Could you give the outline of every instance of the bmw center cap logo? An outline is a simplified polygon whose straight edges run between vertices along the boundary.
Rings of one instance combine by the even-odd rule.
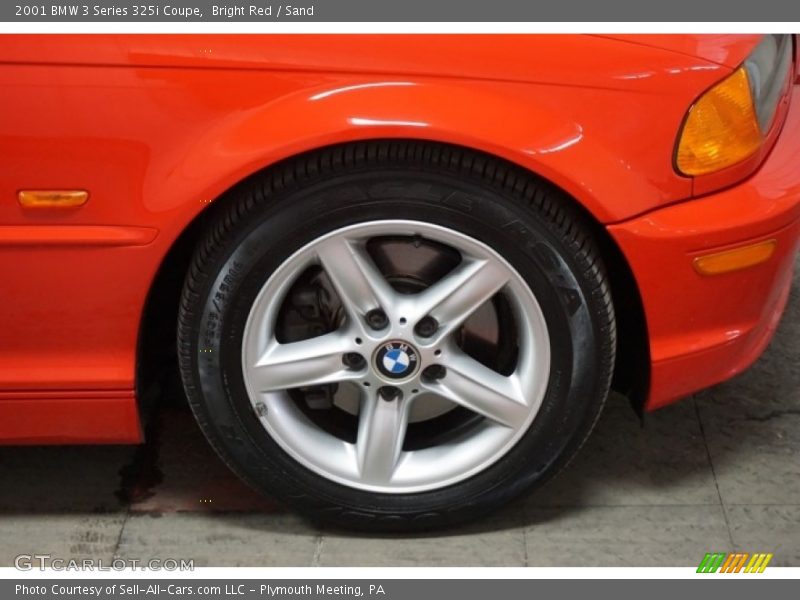
[[[413,374],[416,370],[419,362],[419,358],[417,352],[413,347],[406,343],[401,341],[393,341],[383,344],[378,350],[375,357],[376,365],[379,371],[385,376],[392,379],[403,379]]]

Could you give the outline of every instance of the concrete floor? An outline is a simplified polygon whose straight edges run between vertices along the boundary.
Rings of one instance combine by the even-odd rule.
[[[446,534],[398,537],[350,535],[320,531],[264,500],[238,482],[208,449],[184,406],[174,401],[160,411],[149,444],[139,447],[0,448],[0,566],[11,566],[17,554],[47,553],[66,558],[192,558],[197,566],[474,566],[696,566],[707,551],[773,552],[772,565],[800,566],[800,275],[796,277],[790,303],[774,342],[755,366],[740,377],[648,416],[643,428],[623,399],[613,397],[593,436],[570,468],[538,493],[512,505],[488,521]]]

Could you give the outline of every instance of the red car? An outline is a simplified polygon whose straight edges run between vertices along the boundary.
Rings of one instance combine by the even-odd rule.
[[[637,409],[649,411],[732,376],[751,364],[767,345],[786,303],[800,232],[800,135],[795,38],[789,35],[471,36],[354,36],[51,35],[0,37],[0,265],[4,290],[0,315],[0,441],[6,444],[141,443],[141,416],[165,369],[179,368],[189,403],[207,437],[226,462],[250,484],[315,519],[350,527],[409,530],[446,525],[477,517],[546,480],[564,466],[586,439],[611,388],[628,395]]]

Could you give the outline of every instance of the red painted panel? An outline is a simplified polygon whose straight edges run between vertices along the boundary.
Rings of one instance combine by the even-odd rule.
[[[759,172],[743,184],[709,196],[656,211],[608,228],[631,264],[643,298],[650,340],[652,376],[648,408],[654,409],[690,393],[733,376],[751,364],[767,344],[785,305],[800,238],[800,106],[795,102],[790,110],[783,132],[770,156]],[[700,276],[692,267],[694,257],[767,239],[777,239],[776,253],[767,262],[745,270],[709,277]]]
[[[328,144],[385,137],[436,140],[470,147],[506,158],[556,183],[610,228],[631,263],[644,296],[654,360],[651,407],[724,376],[724,370],[692,367],[693,355],[725,347],[714,359],[735,369],[757,354],[779,308],[796,230],[800,136],[796,106],[761,172],[739,186],[689,203],[693,181],[675,174],[671,156],[682,118],[697,95],[730,72],[759,39],[754,36],[661,36],[620,40],[587,36],[82,36],[0,36],[0,115],[0,152],[0,278],[6,291],[0,313],[0,390],[50,391],[45,396],[0,397],[12,425],[33,439],[106,441],[136,438],[133,398],[136,346],[143,305],[154,276],[171,245],[192,220],[236,182],[279,160]],[[694,253],[767,235],[780,236],[779,253],[767,264],[739,275],[699,282],[689,263]],[[84,207],[59,210],[23,209],[15,200],[19,189],[86,189],[91,197]],[[40,434],[20,412],[32,407],[59,418],[43,417]],[[743,328],[736,340],[721,340],[734,324]],[[746,290],[735,307],[730,297],[743,286]],[[109,390],[97,399],[84,390]],[[16,435],[7,423],[0,435]],[[69,435],[56,436],[59,422]],[[675,290],[686,290],[677,303]]]
[[[259,169],[297,153],[340,142],[386,137],[412,137],[460,144],[502,156],[548,178],[578,198],[600,221],[613,222],[689,196],[692,182],[673,173],[670,154],[678,126],[693,96],[730,70],[699,58],[587,36],[431,36],[2,36],[0,48],[0,113],[15,117],[0,121],[0,200],[0,225],[20,228],[0,246],[0,277],[12,287],[0,315],[0,389],[133,389],[136,345],[143,305],[155,273],[167,251],[189,222],[230,186]],[[91,197],[83,207],[59,210],[23,209],[15,200],[19,189],[86,189]],[[97,228],[159,230],[156,238],[144,246],[134,239],[116,247],[98,247]],[[55,232],[70,243],[48,244]]]
[[[81,392],[51,392],[47,394],[18,392],[12,393],[0,393],[0,444],[73,444],[77,443],[118,444],[137,443],[143,441],[134,394],[130,391],[104,392],[85,391]]]

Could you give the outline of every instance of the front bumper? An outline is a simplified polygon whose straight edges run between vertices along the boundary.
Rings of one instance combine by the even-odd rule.
[[[795,97],[780,136],[769,157],[756,174],[741,184],[717,193],[655,211],[608,228],[629,262],[641,292],[650,343],[651,372],[649,394],[644,408],[653,410],[698,390],[725,380],[747,368],[763,351],[771,339],[788,299],[794,265],[800,240],[800,89],[795,86]],[[700,276],[693,267],[693,260],[698,256],[773,239],[777,241],[776,251],[767,262],[742,270],[720,275]]]

